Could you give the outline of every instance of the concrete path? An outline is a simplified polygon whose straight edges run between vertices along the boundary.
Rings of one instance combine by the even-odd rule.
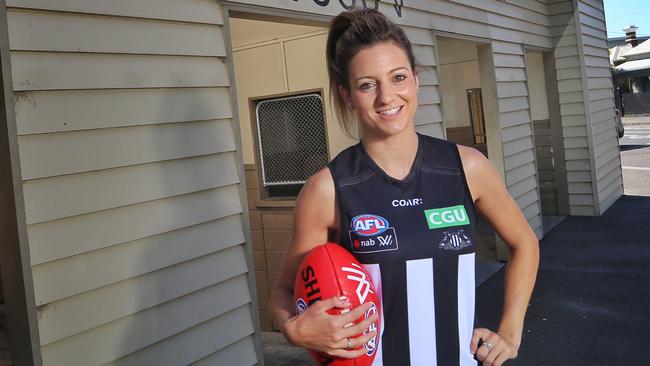
[[[624,116],[626,117],[622,117],[622,121],[624,125],[624,126],[645,125],[650,125],[650,116]]]

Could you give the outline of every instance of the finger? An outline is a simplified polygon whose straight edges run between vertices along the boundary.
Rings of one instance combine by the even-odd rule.
[[[373,305],[370,303],[365,303],[344,314],[340,316],[338,320],[342,326],[355,321],[359,318],[365,314],[365,312]]]
[[[363,347],[359,349],[350,350],[342,349],[336,349],[329,351],[331,352],[326,352],[328,355],[341,358],[350,359],[358,358],[366,353],[366,351]]]
[[[343,349],[350,350],[357,349],[368,342],[371,339],[377,335],[377,331],[373,331],[354,337],[346,337],[341,340],[334,345],[333,349]]]
[[[473,332],[471,341],[470,345],[471,353],[476,354],[479,347],[479,342],[481,339],[485,339],[489,336],[491,332],[487,329],[483,328],[476,328]]]
[[[361,347],[367,343],[373,338],[377,336],[377,332],[376,331],[372,331],[362,335],[358,337],[350,338],[350,349],[356,349],[360,347]]]
[[[485,355],[484,359],[482,360],[486,366],[491,366],[495,358],[502,352],[505,345],[500,339],[499,335],[490,331],[490,334],[487,338],[483,340],[483,344],[479,348],[478,352],[484,353]],[[489,343],[492,347],[487,347]]]
[[[342,334],[347,337],[352,337],[361,334],[367,330],[378,318],[377,314],[373,314],[373,315],[350,327],[346,327]]]
[[[496,337],[491,337],[488,342],[493,345],[491,352],[488,348],[488,354],[484,362],[485,365],[488,366],[494,365],[495,360],[500,354],[504,352],[504,346],[500,340]]]
[[[481,362],[484,362],[489,352],[487,348],[482,346],[478,348],[475,354],[477,360]]]
[[[503,363],[509,359],[512,359],[511,355],[509,355],[509,352],[501,352],[497,357],[494,362],[493,364],[496,366],[501,366]]]
[[[321,311],[327,311],[334,308],[347,308],[351,306],[349,300],[348,302],[346,297],[332,297],[325,300],[322,300],[316,303],[319,307]]]

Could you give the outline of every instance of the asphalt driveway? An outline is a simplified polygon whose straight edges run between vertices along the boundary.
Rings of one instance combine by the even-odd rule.
[[[524,331],[524,338],[518,360],[506,364],[511,365],[551,365],[555,366],[610,365],[650,365],[650,197],[624,196],[601,217],[569,217],[547,234],[541,242],[541,264],[538,279],[528,311]],[[496,327],[501,311],[503,270],[479,287],[477,295],[479,318],[483,326]]]

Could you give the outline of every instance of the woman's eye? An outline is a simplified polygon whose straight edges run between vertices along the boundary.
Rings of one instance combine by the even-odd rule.
[[[374,85],[371,83],[364,83],[360,85],[360,89],[365,90],[371,89]]]
[[[399,75],[396,75],[394,79],[399,82],[402,81],[406,80],[406,75],[401,74],[397,74]]]

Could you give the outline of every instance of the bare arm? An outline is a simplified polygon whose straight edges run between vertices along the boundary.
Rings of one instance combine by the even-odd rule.
[[[515,358],[521,341],[525,314],[533,289],[539,263],[539,251],[537,238],[516,203],[509,194],[499,175],[492,165],[481,153],[474,149],[458,146],[461,156],[469,187],[477,209],[491,224],[509,248],[509,260],[506,267],[505,280],[505,292],[504,305],[502,317],[497,333],[499,337],[495,342],[504,341],[510,346],[512,354],[506,358],[497,356],[486,361],[499,365],[508,358]],[[485,330],[477,330],[478,337],[483,338],[488,336]],[[481,353],[487,354],[482,346],[478,351],[477,356],[481,359]],[[478,340],[472,344],[472,350],[476,351]]]
[[[351,327],[345,326],[361,316],[367,309],[370,304],[365,304],[343,315],[333,316],[326,312],[332,308],[346,308],[351,304],[336,298],[332,298],[317,302],[301,314],[294,316],[293,287],[299,264],[305,255],[313,248],[328,241],[329,234],[338,231],[338,218],[333,181],[329,169],[325,168],[314,175],[303,188],[297,199],[294,214],[293,229],[289,244],[284,254],[282,270],[276,287],[271,294],[270,304],[271,318],[280,328],[285,336],[292,344],[324,352],[334,356],[352,358],[362,355],[365,350],[347,350],[348,338],[356,336],[363,332],[375,319],[371,317]],[[366,342],[375,335],[372,331],[363,336],[349,340],[352,348],[356,348]]]

